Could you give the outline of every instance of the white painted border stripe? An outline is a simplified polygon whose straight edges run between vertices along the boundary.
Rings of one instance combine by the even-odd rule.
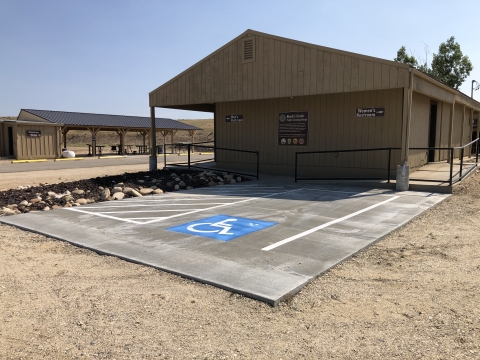
[[[82,209],[99,209],[118,208],[127,208],[148,207],[157,207],[162,204],[135,204],[133,205],[122,205],[98,206],[82,206]],[[218,205],[225,204],[227,203],[219,202],[212,203],[214,202],[210,203],[194,203],[195,206],[200,205]],[[166,205],[171,206],[191,206],[194,205],[190,203],[180,204],[173,204],[169,203]]]
[[[376,204],[363,209],[332,221],[326,223],[306,231],[288,238],[268,246],[260,249],[264,251],[269,251],[280,246],[305,236],[334,224],[338,223],[365,212],[377,207],[394,200],[401,196],[395,196],[391,198]]]
[[[251,198],[235,202],[223,204],[224,205],[219,205],[199,210],[192,211],[180,214],[169,216],[171,217],[165,218],[165,219],[169,219],[180,216],[183,216],[203,211],[207,211],[213,209],[226,206],[233,205],[245,202],[247,202],[259,199],[287,193],[294,192],[302,190],[303,189],[297,189],[288,191],[285,192],[275,193],[267,195]],[[159,221],[164,220],[164,219],[160,219],[158,220],[154,220],[143,223],[144,224],[148,224]],[[72,208],[68,208],[66,209],[70,209]]]
[[[160,221],[186,215],[203,211],[207,211],[213,209],[221,207],[228,206],[251,201],[259,199],[287,193],[300,191],[304,189],[295,189],[289,191],[274,193],[267,195],[250,198],[234,202],[225,203],[220,205],[186,212],[166,217],[162,217],[154,218],[153,220],[144,222],[140,222],[130,219],[116,217],[104,214],[100,212],[96,212],[86,211],[76,208],[65,208],[65,210],[80,212],[92,215],[128,222],[140,225],[144,225],[149,224]],[[98,209],[102,209],[99,206]]]

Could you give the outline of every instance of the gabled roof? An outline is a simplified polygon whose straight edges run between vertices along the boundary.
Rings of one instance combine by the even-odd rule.
[[[204,111],[216,103],[224,102],[276,98],[357,91],[402,88],[408,84],[409,65],[397,62],[316,45],[251,30],[246,31],[161,86],[150,92],[150,106]],[[254,49],[252,58],[246,58],[248,49]],[[244,47],[247,42],[250,47]]]
[[[150,128],[150,118],[148,117],[117,115],[102,114],[82,113],[44,110],[26,109],[22,109],[21,112],[23,111],[34,115],[53,123],[73,126],[92,127],[132,128]],[[164,118],[156,118],[156,129],[181,130],[200,130],[200,128],[179,122],[172,119]]]

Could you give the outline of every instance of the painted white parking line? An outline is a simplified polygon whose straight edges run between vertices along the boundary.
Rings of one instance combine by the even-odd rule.
[[[291,190],[282,192],[268,193],[267,195],[251,197],[236,201],[223,203],[219,203],[219,205],[212,206],[204,208],[185,211],[186,209],[173,210],[169,209],[167,210],[161,209],[157,210],[123,211],[119,211],[105,212],[101,211],[97,212],[91,211],[84,211],[85,207],[80,208],[67,208],[64,210],[74,211],[121,221],[128,222],[140,225],[145,225],[150,224],[164,220],[187,215],[204,211],[208,211],[217,208],[234,205],[255,200],[293,192],[301,191],[302,189]],[[106,214],[118,214],[138,212],[147,212],[151,213],[156,212],[163,212],[165,211],[181,211],[181,213],[175,215],[160,217],[156,217],[148,221],[139,221],[135,218],[123,218]],[[102,210],[102,206],[88,207],[98,210]],[[200,196],[197,200],[204,200],[204,196]],[[196,205],[195,203],[185,205]],[[175,196],[175,201],[178,199]]]
[[[112,208],[116,208],[145,207],[157,207],[161,204],[136,204],[132,205],[111,205],[99,207],[97,206],[82,206],[82,209],[99,209]],[[195,203],[195,205],[216,205],[225,204],[216,202],[218,203],[211,202],[213,203]],[[189,206],[193,205],[191,203],[183,204],[173,204],[169,203],[166,205],[171,206]],[[162,210],[165,211],[167,210]]]
[[[401,196],[395,196],[391,198],[381,202],[358,211],[345,216],[341,218],[336,219],[321,225],[306,231],[283,240],[263,248],[261,250],[265,251],[269,251],[273,249],[295,240],[327,227],[345,220],[365,212],[399,198]]]

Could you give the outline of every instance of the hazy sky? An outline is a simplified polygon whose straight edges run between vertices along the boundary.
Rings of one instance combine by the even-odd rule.
[[[480,80],[480,1],[393,1],[359,1],[244,0],[240,1],[216,0],[131,0],[0,0],[0,116],[17,115],[21,108],[149,116],[148,93],[248,29],[255,30],[306,42],[392,60],[402,44],[417,57],[425,58],[424,46],[428,46],[430,53],[437,52],[439,44],[453,35],[460,44],[464,54],[469,56],[474,66],[473,72],[460,89],[470,96],[471,79]],[[156,109],[156,117],[185,118],[211,117],[209,113],[200,113],[162,109]],[[480,101],[480,90],[473,94]]]

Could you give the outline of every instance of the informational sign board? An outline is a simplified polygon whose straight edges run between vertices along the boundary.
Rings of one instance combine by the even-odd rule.
[[[357,108],[356,111],[356,117],[358,118],[383,117],[385,116],[385,109],[384,107],[381,107],[377,108]]]
[[[280,112],[278,120],[279,121],[278,136],[278,145],[283,146],[307,146],[308,138],[308,111],[296,111],[292,112]]]
[[[32,138],[40,138],[41,136],[41,131],[37,130],[26,130],[26,136]]]
[[[241,236],[258,231],[277,224],[274,222],[270,222],[233,216],[223,215],[217,215],[215,216],[198,220],[173,227],[167,228],[166,230],[192,235],[207,237],[222,241],[229,241]]]
[[[226,122],[243,122],[243,114],[238,114],[236,115],[226,115]]]

